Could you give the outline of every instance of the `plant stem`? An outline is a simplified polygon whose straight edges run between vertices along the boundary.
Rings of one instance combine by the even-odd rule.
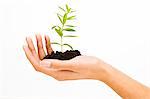
[[[61,52],[63,52],[63,36],[61,36]],[[61,32],[62,31],[63,33],[64,24],[62,24]]]
[[[63,35],[61,37],[61,51],[63,54]],[[63,33],[63,28],[64,30],[65,23],[63,23],[61,29],[62,35]],[[68,14],[67,12],[66,16]]]
[[[61,37],[61,52],[63,52],[63,37]]]

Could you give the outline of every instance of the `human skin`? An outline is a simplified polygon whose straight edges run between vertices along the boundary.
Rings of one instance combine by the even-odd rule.
[[[30,62],[36,71],[43,73],[52,77],[60,81],[66,80],[70,80],[89,79],[98,80],[103,82],[109,86],[111,88],[120,96],[124,99],[150,99],[150,90],[149,88],[134,80],[128,76],[114,68],[109,64],[106,63],[100,59],[96,57],[90,56],[78,56],[74,58],[69,60],[65,60],[49,59],[42,59],[46,56],[46,52],[50,55],[53,50],[50,43],[50,38],[47,36],[43,37],[45,38],[46,51],[45,53],[41,35],[37,33],[36,38],[37,46],[37,50],[38,52],[37,53],[32,40],[30,37],[27,37],[26,40],[27,44],[23,46],[23,48],[27,58]]]

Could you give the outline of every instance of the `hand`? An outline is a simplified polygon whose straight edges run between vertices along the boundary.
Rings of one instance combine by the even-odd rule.
[[[72,59],[68,60],[63,60],[65,61],[54,59],[42,59],[44,58],[46,54],[43,48],[42,39],[43,38],[39,35],[36,35],[38,53],[36,53],[35,48],[33,44],[32,39],[29,37],[26,38],[27,45],[23,46],[23,48],[28,59],[35,69],[36,70],[43,73],[53,77],[54,78],[58,80],[67,80],[86,79],[91,79],[100,80],[102,81],[109,86],[119,95],[123,98],[138,99],[150,99],[150,89],[134,80],[129,77],[116,69],[105,63],[101,60],[95,57],[87,56],[78,56]],[[52,50],[53,51],[50,44],[50,40],[48,36],[45,36],[45,38],[47,54],[51,54]],[[136,91],[136,95],[135,93]]]
[[[25,46],[24,44],[23,48],[28,59],[35,69],[35,70],[43,73],[53,77],[54,78],[58,80],[67,80],[84,79],[95,79],[100,80],[102,81],[105,77],[105,73],[107,65],[107,64],[102,61],[99,59],[95,57],[89,56],[78,56],[74,58],[69,60],[65,60],[49,59],[42,59],[44,58],[46,54],[43,47],[42,39],[41,35],[36,35],[37,44],[38,52],[37,54],[31,38],[29,37],[26,38],[27,45]],[[45,38],[47,54],[52,54],[50,53],[54,50],[51,48],[50,39],[48,36],[45,36]]]

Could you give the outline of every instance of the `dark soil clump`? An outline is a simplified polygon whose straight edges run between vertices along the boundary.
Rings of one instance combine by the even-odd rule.
[[[54,52],[54,51],[50,54],[52,55],[48,55],[43,58],[45,59],[55,59],[64,60],[68,60],[73,58],[77,56],[80,56],[81,55],[79,51],[77,50],[68,50],[64,52],[57,52],[59,51]]]

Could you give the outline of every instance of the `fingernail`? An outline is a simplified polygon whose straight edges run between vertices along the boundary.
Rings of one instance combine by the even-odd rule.
[[[28,35],[26,38],[27,42],[30,38],[31,39]]]
[[[26,40],[27,42],[27,38],[26,36]]]
[[[23,49],[25,49],[27,46],[28,45],[23,45]]]

